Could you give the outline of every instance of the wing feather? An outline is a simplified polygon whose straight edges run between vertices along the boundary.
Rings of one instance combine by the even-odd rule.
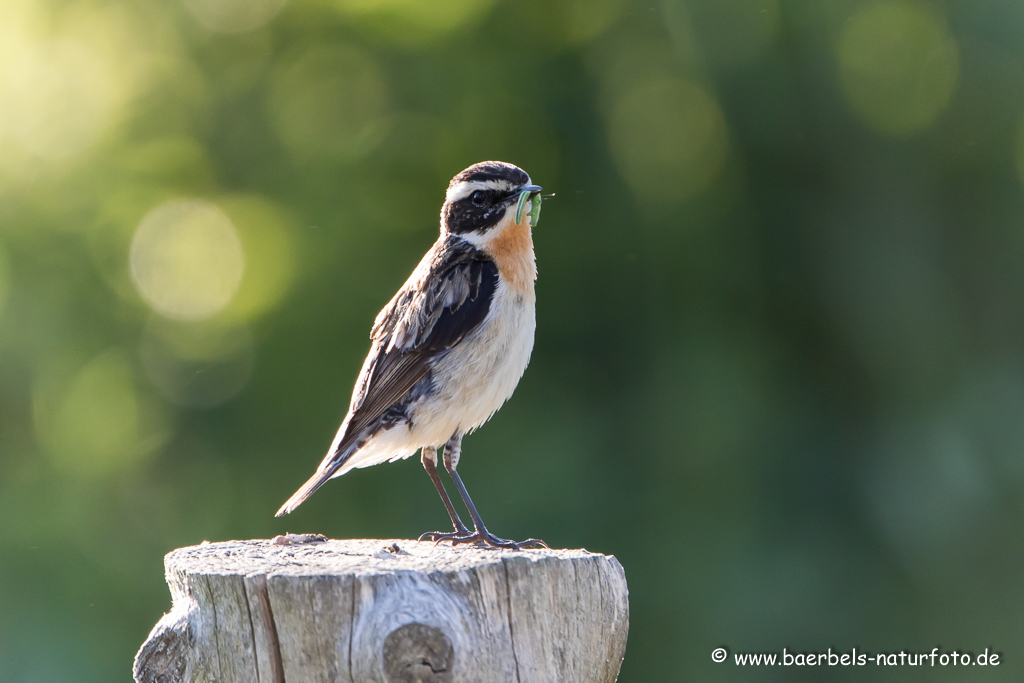
[[[433,363],[484,321],[489,311],[498,280],[497,265],[470,245],[457,238],[449,237],[437,244],[424,258],[405,284],[378,316],[371,331],[372,347],[357,380],[349,410],[331,449],[314,474],[277,512],[277,517],[291,512],[340,469],[385,417],[386,412],[404,399],[419,381],[430,372]]]
[[[391,407],[402,400],[415,384],[427,374],[435,361],[483,322],[489,311],[498,278],[497,265],[477,250],[458,238],[449,238],[427,256],[403,287],[380,313],[371,332],[374,343],[354,393],[344,436],[337,443],[336,454],[342,454]]]

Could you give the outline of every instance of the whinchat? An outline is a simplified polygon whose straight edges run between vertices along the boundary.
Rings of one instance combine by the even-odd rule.
[[[494,547],[518,549],[525,545],[545,545],[535,538],[518,543],[496,537],[487,530],[458,473],[462,438],[485,423],[513,393],[530,360],[535,334],[535,282],[537,275],[532,232],[539,213],[540,189],[521,168],[505,162],[489,161],[472,165],[451,179],[441,211],[439,237],[401,288],[377,316],[371,331],[372,346],[353,389],[350,407],[327,454],[312,477],[277,511],[277,517],[291,512],[329,479],[343,475],[351,470],[409,457],[420,449],[422,463],[442,499],[455,529],[452,533],[428,532],[419,538],[458,543],[483,543]],[[437,472],[438,448],[443,445],[442,460],[473,520],[472,532],[461,521]]]

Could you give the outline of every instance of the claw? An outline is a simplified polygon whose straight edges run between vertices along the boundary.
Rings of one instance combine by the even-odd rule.
[[[454,532],[445,532],[435,531],[423,533],[418,539],[418,541],[435,541],[435,545],[445,540],[451,540],[455,538],[468,536],[471,532],[463,525],[459,525]]]
[[[459,532],[427,532],[421,535],[418,540],[421,541],[433,541],[437,545],[444,541],[460,537],[469,532],[467,530],[465,533]]]
[[[475,544],[504,549],[519,550],[531,546],[549,548],[543,540],[537,539],[529,539],[519,542],[498,538],[485,529],[481,531],[477,530],[471,533],[467,531],[463,533],[455,532],[450,533],[428,532],[420,537],[422,541],[426,537],[438,544],[444,541],[451,541],[453,547],[460,544]]]

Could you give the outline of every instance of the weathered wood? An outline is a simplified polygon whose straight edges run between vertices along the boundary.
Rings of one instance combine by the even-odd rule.
[[[355,540],[284,544],[260,540],[211,543],[175,550],[165,557],[166,576],[173,597],[173,609],[156,625],[136,657],[134,673],[138,683],[216,682],[221,683],[366,683],[476,683],[615,682],[624,652],[628,627],[627,588],[623,569],[614,557],[577,550],[498,550],[407,541]]]

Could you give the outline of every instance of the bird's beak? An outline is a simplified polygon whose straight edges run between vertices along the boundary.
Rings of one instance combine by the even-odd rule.
[[[516,225],[521,225],[523,218],[523,213],[527,200],[537,196],[542,190],[541,186],[531,185],[525,185],[520,188],[516,207],[515,218]],[[536,203],[531,203],[531,215],[539,214],[539,199]],[[536,216],[533,221],[536,222]]]

